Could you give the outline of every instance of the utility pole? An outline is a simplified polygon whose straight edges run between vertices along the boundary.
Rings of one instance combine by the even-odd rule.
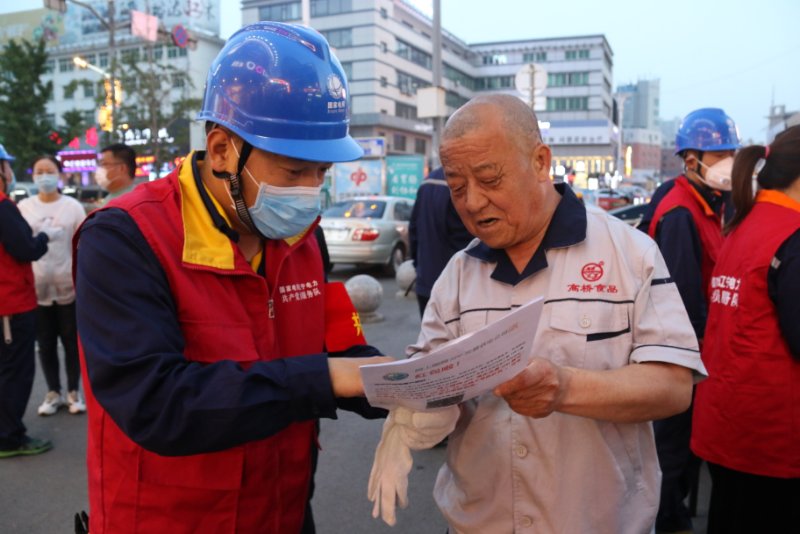
[[[442,46],[441,15],[440,0],[433,0],[433,30],[432,34],[433,58],[433,86],[438,89],[442,87]],[[432,170],[440,166],[439,149],[443,127],[443,117],[439,115],[433,118],[432,153]]]

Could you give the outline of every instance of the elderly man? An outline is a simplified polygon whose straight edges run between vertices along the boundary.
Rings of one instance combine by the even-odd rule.
[[[567,186],[550,182],[551,150],[541,139],[535,114],[520,99],[499,94],[474,98],[449,118],[443,137],[440,156],[455,207],[470,233],[479,238],[452,260],[434,286],[417,343],[407,349],[410,356],[479,329],[539,295],[546,299],[529,364],[523,372],[491,393],[462,404],[458,422],[449,440],[446,463],[439,473],[433,494],[453,532],[585,532],[642,533],[651,531],[658,507],[660,475],[651,421],[684,411],[690,403],[693,380],[705,375],[693,329],[655,242],[594,207],[584,207]]]

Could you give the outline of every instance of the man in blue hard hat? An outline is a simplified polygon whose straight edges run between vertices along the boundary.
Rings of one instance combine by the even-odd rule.
[[[730,206],[731,173],[735,151],[741,145],[735,122],[720,108],[701,108],[690,113],[683,119],[676,136],[676,153],[684,160],[684,173],[673,181],[673,185],[656,206],[648,231],[658,244],[673,279],[677,286],[701,346],[707,318],[710,279],[723,239],[722,232],[726,211]],[[691,407],[686,412],[654,422],[657,448],[662,471],[662,485],[660,505],[656,523],[656,532],[690,532],[692,527],[691,514],[684,502],[698,474],[699,461],[690,451]]]
[[[52,445],[50,441],[27,436],[23,418],[33,385],[35,370],[35,350],[37,307],[36,291],[31,263],[45,254],[48,248],[49,235],[43,232],[34,236],[31,228],[9,196],[13,190],[15,181],[13,170],[9,163],[15,159],[0,143],[0,459],[39,454],[50,449]]]
[[[235,32],[210,67],[200,119],[206,121],[206,150],[194,152],[167,178],[140,186],[92,214],[79,232],[76,259],[77,316],[89,414],[88,460],[91,534],[139,532],[208,533],[300,532],[306,522],[318,417],[335,418],[337,406],[377,418],[386,414],[365,403],[358,366],[392,360],[365,343],[343,285],[326,284],[319,248],[313,236],[320,214],[320,186],[332,162],[357,160],[363,152],[348,133],[347,83],[341,66],[323,37],[312,28],[263,21]]]

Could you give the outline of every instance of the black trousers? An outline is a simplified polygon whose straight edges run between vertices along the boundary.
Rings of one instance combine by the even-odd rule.
[[[80,374],[76,321],[75,302],[65,305],[53,304],[49,306],[38,306],[38,322],[37,339],[39,347],[39,356],[41,366],[49,391],[61,391],[60,370],[57,347],[59,337],[64,348],[65,358],[65,365],[68,391],[78,390]]]
[[[35,370],[36,310],[10,316],[12,343],[7,345],[0,334],[0,449],[13,449],[23,444],[26,436],[26,429],[22,421],[32,388]]]
[[[694,480],[698,476],[701,462],[690,450],[690,441],[692,422],[692,405],[687,411],[661,420],[653,421],[658,458],[662,474],[660,503],[656,521],[656,531],[670,531],[692,530],[692,521],[690,511],[684,501],[688,496]]]
[[[755,475],[729,469],[709,462],[708,466],[712,481],[711,499],[709,511],[707,534],[717,534],[788,533],[800,531],[800,478],[784,479]]]

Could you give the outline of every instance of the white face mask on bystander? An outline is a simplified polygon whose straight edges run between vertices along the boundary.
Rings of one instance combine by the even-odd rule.
[[[697,162],[706,169],[705,176],[698,174],[703,182],[711,188],[722,191],[731,191],[732,184],[731,182],[732,170],[734,159],[733,157],[727,157],[710,166],[706,165],[701,161]]]

